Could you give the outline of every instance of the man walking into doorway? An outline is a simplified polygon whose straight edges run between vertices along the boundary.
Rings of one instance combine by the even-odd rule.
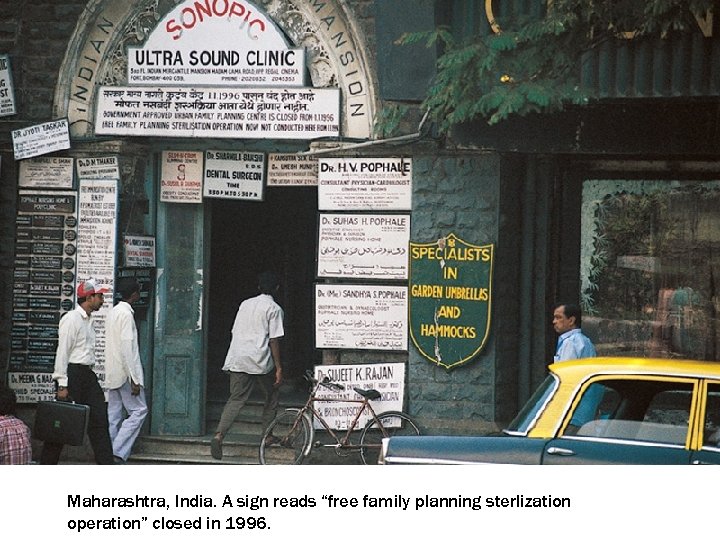
[[[138,336],[134,316],[133,304],[140,299],[140,286],[135,278],[120,278],[115,288],[121,299],[112,309],[108,315],[106,323],[106,346],[105,350],[106,368],[106,382],[108,389],[108,407],[109,427],[115,461],[119,463],[126,463],[134,443],[141,429],[148,412],[144,389],[144,374],[139,352]],[[127,411],[127,418],[123,419],[123,410]]]
[[[230,375],[230,396],[224,408],[214,436],[211,441],[211,454],[214,459],[221,460],[223,456],[223,439],[249,397],[255,383],[259,384],[265,395],[265,402],[263,412],[263,422],[266,427],[275,417],[278,405],[279,387],[283,379],[279,340],[284,335],[283,318],[283,310],[275,301],[273,297],[279,289],[279,280],[273,272],[261,273],[258,279],[259,295],[244,301],[240,304],[232,329],[232,337],[223,368]]]

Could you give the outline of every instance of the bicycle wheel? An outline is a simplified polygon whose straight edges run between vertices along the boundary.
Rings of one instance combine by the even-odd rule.
[[[378,415],[378,420],[372,419],[365,427],[362,432],[360,439],[360,452],[363,463],[367,465],[377,464],[381,449],[382,439],[386,437],[397,436],[401,436],[420,435],[420,430],[415,421],[408,415],[402,412],[396,411],[388,411]]]
[[[310,445],[311,425],[307,417],[298,411],[286,410],[278,415],[270,424],[263,434],[259,450],[259,463],[265,465],[283,464],[296,465],[301,464]]]

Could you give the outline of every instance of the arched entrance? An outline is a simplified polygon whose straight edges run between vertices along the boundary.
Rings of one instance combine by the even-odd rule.
[[[95,134],[96,95],[100,86],[127,86],[127,47],[142,45],[165,15],[177,7],[179,2],[156,0],[91,0],[82,15],[65,57],[55,94],[54,113],[69,120],[72,140],[88,155],[115,153],[122,160],[142,154],[148,164],[147,169],[122,171],[122,184],[130,174],[133,184],[145,185],[150,205],[141,232],[157,238],[157,273],[154,314],[148,315],[146,341],[152,410],[151,432],[158,434],[201,435],[205,432],[205,410],[207,399],[224,399],[224,382],[218,376],[237,303],[254,293],[254,274],[264,265],[275,266],[285,277],[284,302],[294,334],[290,345],[302,351],[303,363],[311,346],[311,290],[307,290],[314,277],[316,199],[313,188],[271,189],[262,203],[205,199],[201,204],[170,204],[160,202],[157,193],[162,151],[179,149],[246,148],[247,141],[226,139],[219,143],[213,139],[141,138],[101,140]],[[367,60],[367,49],[345,4],[336,0],[317,3],[282,1],[242,2],[266,13],[294,46],[305,50],[309,85],[313,87],[338,87],[341,92],[341,138],[370,139],[374,115],[376,84]],[[253,150],[267,152],[294,152],[307,149],[307,145],[269,140],[253,141]]]
[[[176,2],[157,0],[127,0],[121,3],[110,0],[90,0],[80,19],[61,68],[54,101],[55,117],[68,117],[72,139],[93,139],[94,133],[96,92],[99,85],[121,85],[127,82],[127,46],[140,46],[166,13],[175,7]],[[357,23],[342,1],[326,0],[322,2],[305,2],[285,0],[263,0],[257,3],[288,37],[296,47],[305,48],[307,56],[307,66],[313,87],[339,87],[342,94],[342,137],[363,139],[371,138],[377,99],[377,83],[367,55],[368,47],[357,28]]]

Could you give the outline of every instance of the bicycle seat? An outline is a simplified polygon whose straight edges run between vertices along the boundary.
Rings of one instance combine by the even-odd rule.
[[[359,388],[354,388],[355,393],[356,392],[365,398],[369,400],[376,400],[381,398],[381,394],[377,390],[373,389],[369,389],[367,390]]]

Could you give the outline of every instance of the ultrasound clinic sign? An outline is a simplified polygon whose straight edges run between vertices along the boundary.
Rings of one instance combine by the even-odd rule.
[[[247,51],[225,50],[166,50],[131,48],[128,57],[128,80],[130,84],[145,85],[152,83],[160,84],[232,86],[240,84],[266,86],[302,86],[304,81],[305,54],[303,49],[277,50],[265,50],[255,49]]]
[[[187,0],[178,4],[155,28],[142,47],[128,48],[128,82],[132,85],[171,85],[188,86],[197,85],[230,86],[244,85],[259,86],[303,86],[305,70],[305,50],[300,48],[290,48],[283,35],[271,19],[247,1]]]

